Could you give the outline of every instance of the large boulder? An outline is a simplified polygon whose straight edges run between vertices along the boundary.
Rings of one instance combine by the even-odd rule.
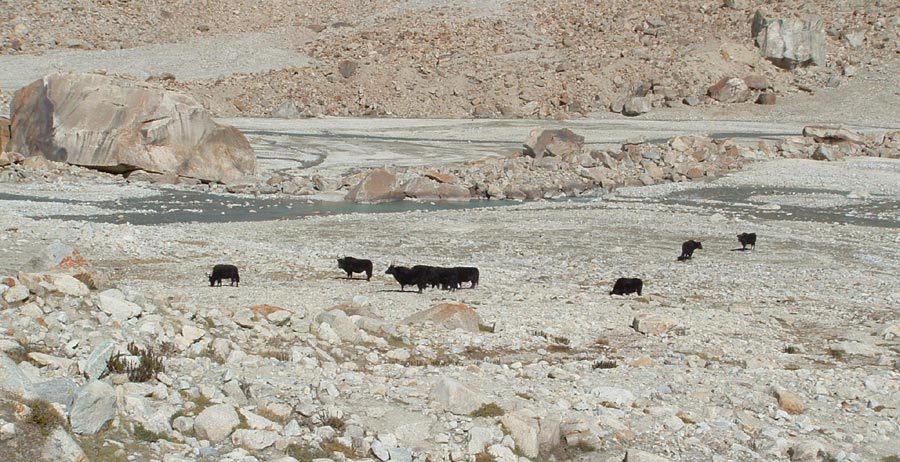
[[[826,56],[826,37],[822,21],[818,16],[812,16],[804,20],[798,19],[780,19],[768,20],[763,12],[758,10],[754,18],[751,32],[763,56],[777,66],[786,69],[793,69],[799,66],[817,65],[824,65]]]
[[[467,188],[461,185],[444,183],[435,180],[427,176],[421,176],[415,178],[404,185],[404,192],[406,196],[413,198],[429,200],[467,200],[471,198],[471,194]]]
[[[400,324],[410,324],[421,323],[429,321],[433,322],[448,329],[460,329],[471,332],[480,332],[481,319],[477,312],[473,309],[464,304],[456,303],[442,303],[434,306],[432,308],[415,313],[402,320]]]
[[[20,370],[15,362],[4,353],[0,352],[0,392],[21,396],[24,398],[30,398],[34,397],[33,385],[31,379]]]
[[[58,272],[67,274],[72,276],[93,289],[109,287],[109,281],[107,276],[94,268],[86,258],[76,249],[60,242],[54,242],[34,255],[25,267],[26,271],[35,272]]]
[[[0,153],[5,152],[6,148],[10,140],[10,120],[4,117],[0,117]]]
[[[232,405],[222,404],[211,406],[203,410],[196,418],[194,423],[194,427],[198,437],[206,439],[212,442],[218,442],[226,439],[240,423],[240,418]]]
[[[554,156],[561,157],[580,152],[584,145],[584,137],[576,134],[567,128],[557,129],[547,129],[537,128],[531,131],[523,146],[523,151],[525,155],[539,159],[545,156]]]
[[[813,138],[818,142],[835,143],[846,142],[866,145],[869,140],[862,134],[840,125],[819,125],[815,126],[806,126],[803,130],[803,136]]]
[[[720,102],[727,103],[737,103],[747,101],[750,97],[750,90],[744,79],[734,77],[724,77],[715,84],[708,88],[708,93],[710,97]]]
[[[89,435],[97,433],[110,421],[116,416],[116,391],[110,384],[93,379],[75,393],[72,409],[69,414],[72,431],[76,433]]]
[[[405,198],[405,194],[400,181],[395,173],[391,170],[385,168],[381,168],[372,171],[367,175],[348,192],[345,199],[356,202],[373,203],[381,202],[398,201]]]
[[[466,415],[475,411],[489,401],[483,393],[464,384],[455,379],[448,377],[441,377],[436,382],[430,393],[430,398],[444,409],[452,413],[460,415]]]
[[[118,173],[140,169],[157,173],[170,173],[212,182],[230,182],[256,173],[256,157],[246,138],[235,128],[218,124],[204,108],[190,96],[157,88],[145,83],[95,74],[51,74],[15,92],[11,104],[12,124],[12,141],[9,148],[26,156],[41,156],[48,159]]]

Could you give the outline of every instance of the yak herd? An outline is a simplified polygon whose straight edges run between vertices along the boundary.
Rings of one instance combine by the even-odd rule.
[[[454,291],[460,288],[463,283],[471,283],[470,288],[475,288],[479,281],[479,269],[475,267],[443,267],[423,265],[416,265],[411,267],[397,266],[392,263],[384,273],[393,276],[404,292],[406,286],[415,286],[420,294],[427,287],[439,287],[443,290]],[[368,282],[374,273],[372,260],[344,257],[337,259],[338,267],[345,272],[348,279],[352,278],[354,273],[364,273]],[[230,286],[239,286],[240,279],[237,267],[229,264],[218,264],[213,267],[212,273],[207,275],[211,286],[221,286],[224,279],[230,279]],[[640,278],[618,278],[609,294],[614,295],[642,294],[643,282]],[[701,241],[689,240],[682,244],[682,253],[676,260],[683,261],[691,259],[695,250],[703,249]],[[742,233],[737,236],[741,246],[740,250],[755,249],[756,233]]]

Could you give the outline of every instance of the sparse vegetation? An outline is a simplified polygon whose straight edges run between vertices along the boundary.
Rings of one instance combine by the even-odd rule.
[[[28,422],[37,426],[43,435],[49,435],[55,427],[64,427],[66,424],[66,419],[52,404],[47,401],[39,399],[25,401],[25,403],[31,411],[27,419]]]
[[[322,459],[329,458],[330,454],[323,449],[315,446],[302,446],[298,444],[290,444],[285,451],[287,455],[294,458],[299,462],[310,462],[316,459]]]
[[[493,462],[497,459],[492,455],[490,454],[485,451],[481,452],[480,452],[475,455],[475,462]]]
[[[476,417],[498,417],[504,415],[505,412],[502,407],[492,402],[483,405],[478,409],[472,412],[469,416]]]
[[[272,358],[284,362],[289,362],[291,359],[291,353],[289,350],[279,349],[266,349],[261,352],[259,356],[266,358]]]
[[[120,352],[111,356],[107,361],[107,373],[124,373],[128,375],[129,381],[136,382],[145,382],[155,377],[157,373],[164,372],[163,358],[150,347],[143,349],[133,342],[128,344],[127,348],[129,355]],[[131,357],[138,357],[137,363],[134,363]]]
[[[317,415],[318,419],[322,424],[330,427],[339,432],[343,430],[346,424],[342,417],[338,415],[331,413],[326,410],[322,410]]]
[[[593,370],[600,369],[609,369],[616,368],[618,364],[616,361],[608,360],[601,360],[593,363],[592,368]]]
[[[167,436],[147,429],[142,425],[140,423],[136,423],[133,430],[134,436],[137,440],[145,442],[155,442],[159,440],[168,440]]]

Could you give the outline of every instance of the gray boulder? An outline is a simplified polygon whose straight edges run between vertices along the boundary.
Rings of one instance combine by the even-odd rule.
[[[430,394],[431,399],[442,406],[446,410],[452,413],[462,415],[469,414],[478,409],[487,402],[486,396],[480,392],[472,389],[460,382],[452,378],[446,377],[442,377],[436,383]]]
[[[246,138],[235,128],[218,124],[198,102],[188,95],[162,90],[145,83],[94,74],[51,74],[15,92],[11,103],[12,125],[12,139],[9,148],[26,156],[40,156],[50,160],[119,173],[140,169],[156,173],[171,173],[211,182],[230,182],[256,173],[256,157]]]
[[[89,460],[76,441],[62,428],[55,428],[42,443],[40,461],[69,462],[88,462]]]
[[[622,114],[630,117],[637,116],[649,112],[653,108],[649,98],[640,96],[633,96],[626,99],[623,106]]]
[[[818,16],[811,16],[805,20],[797,19],[780,19],[770,20],[766,18],[764,13],[758,10],[754,18],[751,32],[762,55],[776,66],[786,69],[793,69],[799,66],[824,65],[826,56],[826,37],[822,21]]]
[[[75,394],[72,407],[69,416],[72,431],[79,434],[94,434],[101,430],[107,422],[111,421],[115,417],[116,409],[116,392],[112,386],[104,382],[94,380],[89,382],[78,390]]]
[[[26,399],[34,397],[34,393],[32,389],[32,381],[20,370],[15,362],[4,353],[0,352],[0,392],[5,392],[14,395],[19,395]]]

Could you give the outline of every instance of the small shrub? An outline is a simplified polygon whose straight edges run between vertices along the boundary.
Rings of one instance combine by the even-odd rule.
[[[363,455],[358,453],[358,451],[351,447],[349,447],[335,440],[330,440],[322,442],[322,449],[329,454],[330,457],[334,452],[339,452],[352,459],[357,459],[363,457]]]
[[[567,352],[571,350],[572,349],[568,345],[558,344],[555,343],[548,346],[547,350],[552,353],[558,353]]]
[[[534,330],[529,332],[532,336],[539,337],[543,337],[541,338],[547,339],[549,338],[549,334],[541,330]]]
[[[592,369],[611,369],[617,367],[617,362],[609,360],[601,360],[596,362],[592,364]]]
[[[266,358],[272,358],[282,362],[291,362],[291,352],[283,349],[279,350],[272,349],[268,349],[261,352],[259,356]]]
[[[134,436],[137,440],[150,443],[158,441],[167,439],[166,435],[154,432],[147,429],[137,422],[134,427]]]
[[[329,458],[330,454],[321,448],[313,446],[303,446],[296,444],[289,444],[285,451],[287,455],[294,458],[299,462],[311,462],[312,460]]]
[[[505,411],[500,406],[495,403],[491,402],[483,405],[478,409],[472,412],[469,416],[476,417],[498,417],[504,415]]]
[[[127,349],[130,355],[138,357],[138,362],[135,364],[129,360],[128,355],[120,352],[111,356],[107,361],[107,369],[104,375],[111,373],[126,373],[130,382],[145,382],[155,377],[157,373],[164,372],[164,367],[162,361],[163,358],[150,347],[143,349],[132,342],[128,344]]]
[[[496,461],[496,458],[492,455],[488,453],[485,451],[481,452],[480,452],[475,455],[475,462],[492,462]]]
[[[324,425],[328,426],[339,432],[343,430],[346,424],[342,417],[331,413],[325,410],[323,410],[318,413],[318,418],[320,422]]]
[[[26,401],[25,404],[32,410],[27,420],[38,427],[43,435],[49,435],[55,427],[64,427],[66,423],[65,417],[61,414],[47,401],[39,399]]]

